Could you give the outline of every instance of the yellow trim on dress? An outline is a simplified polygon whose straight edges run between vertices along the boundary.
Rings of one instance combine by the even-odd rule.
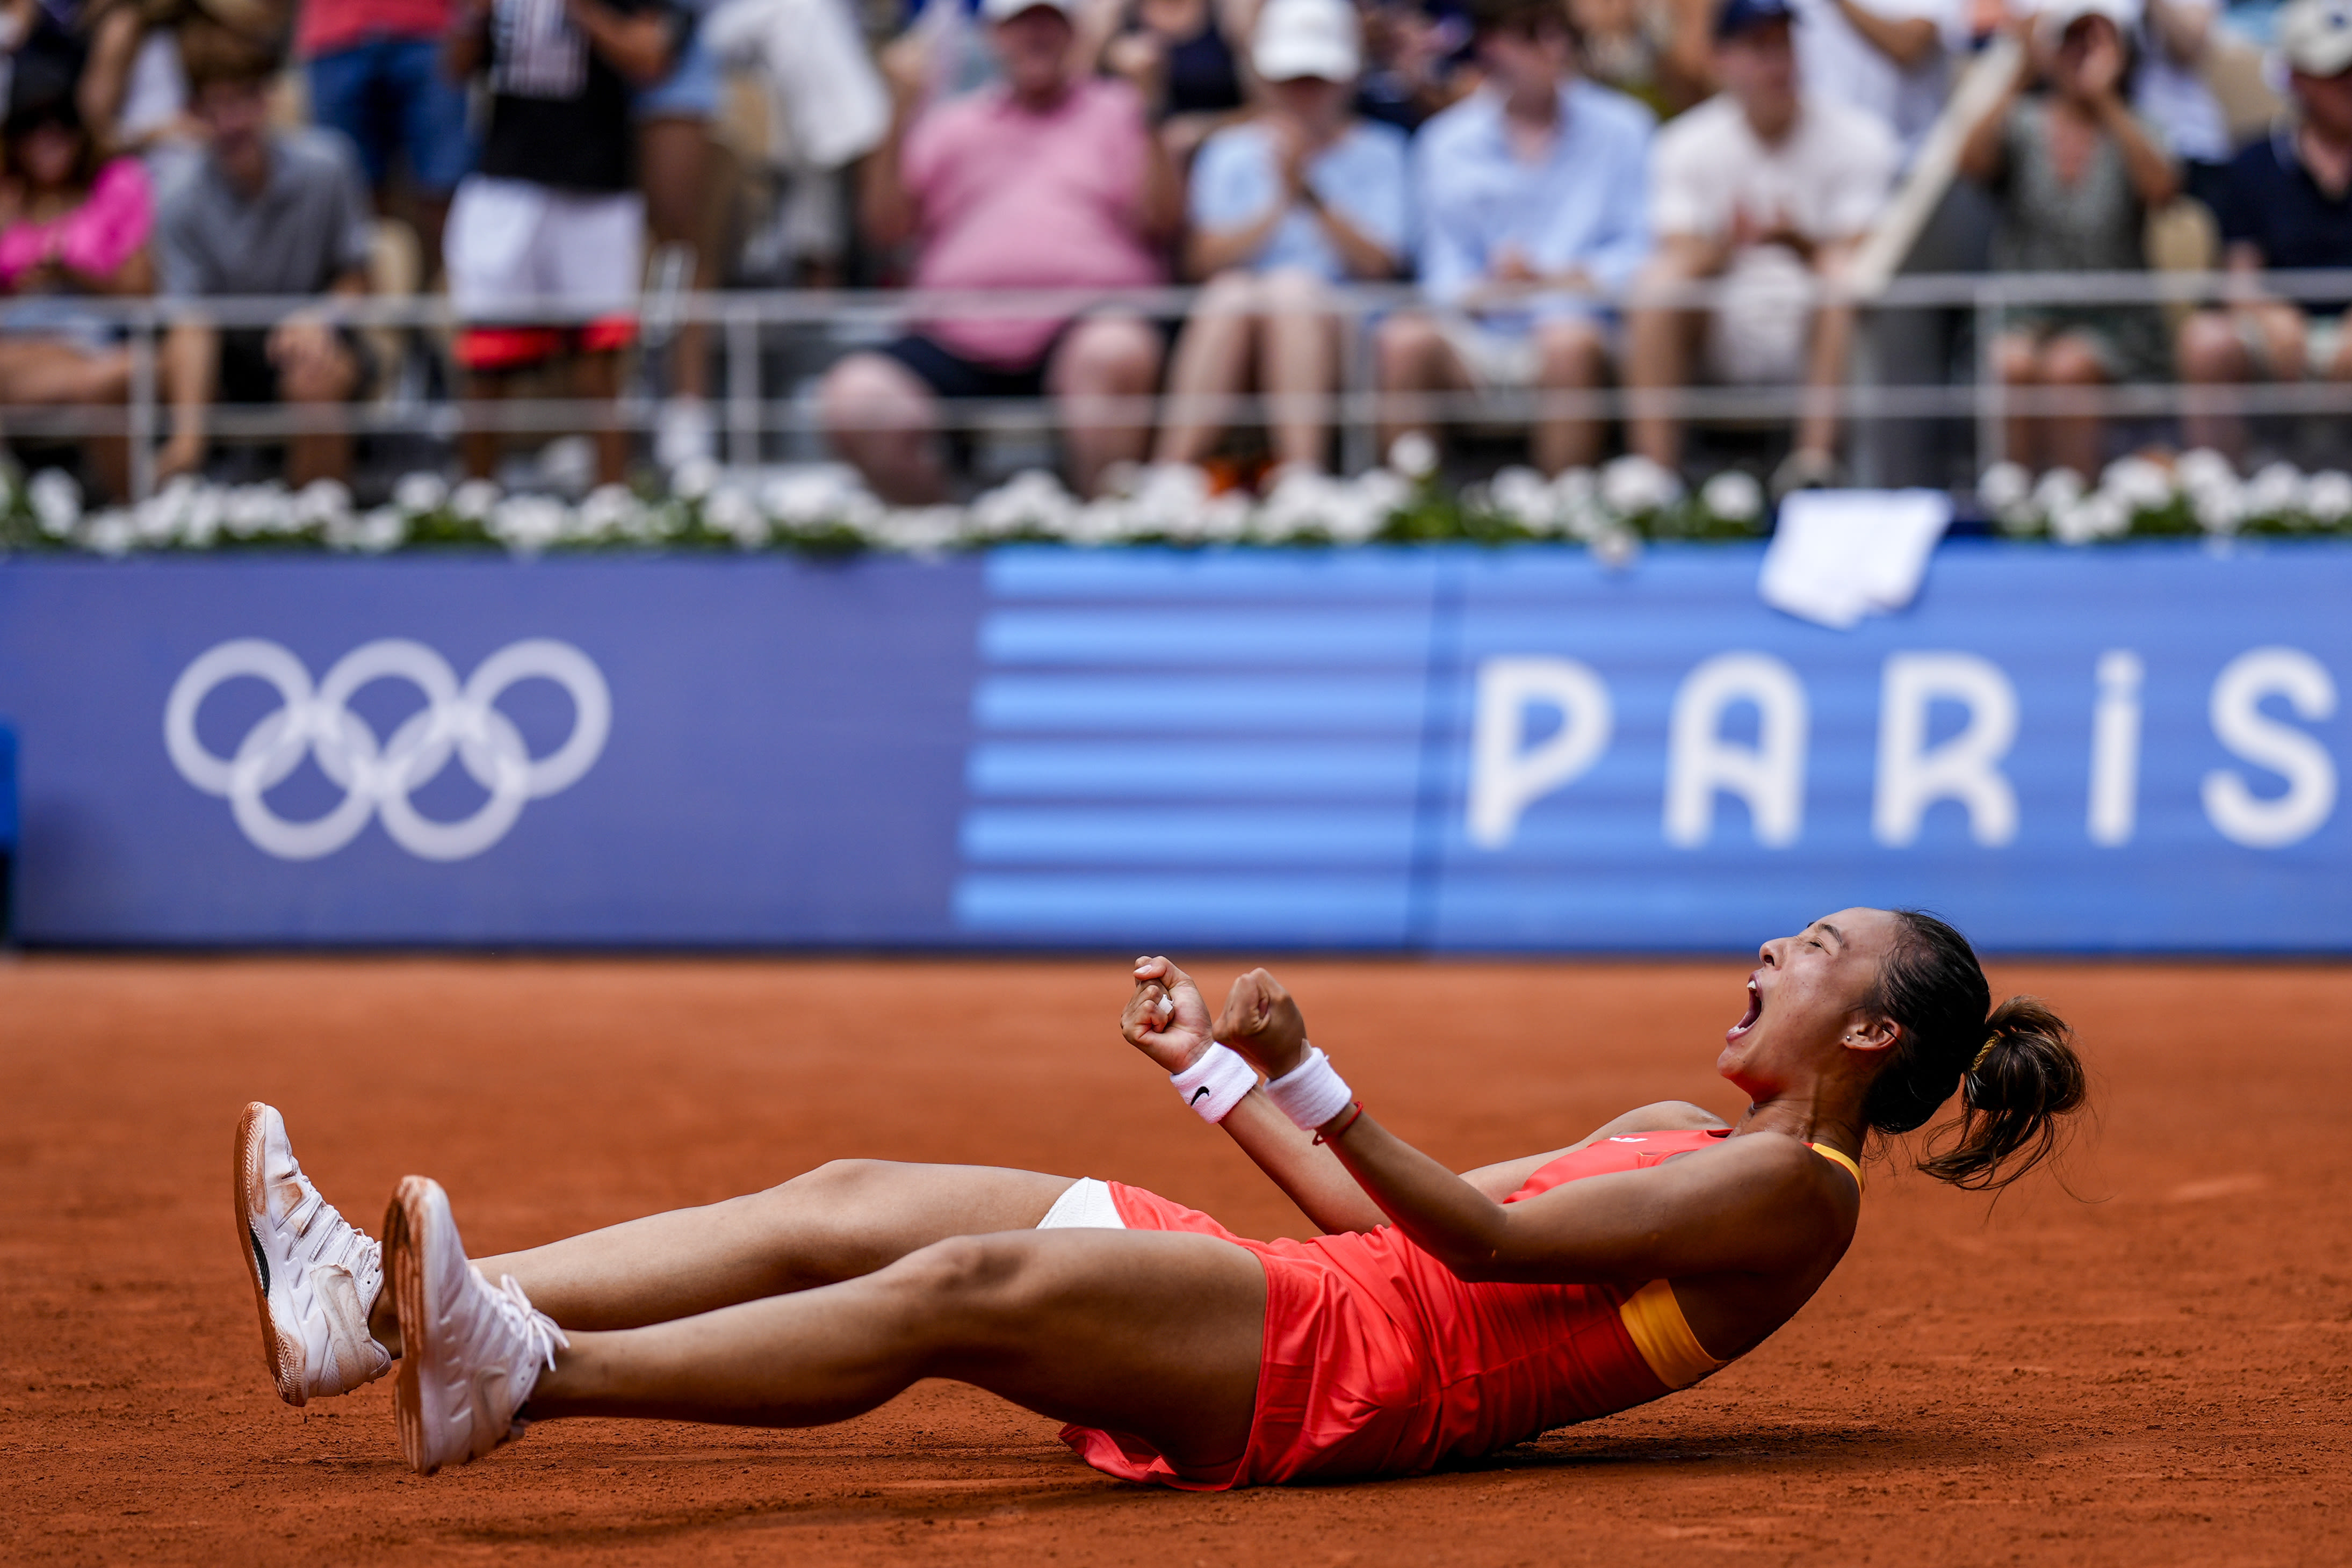
[[[1821,1144],[1810,1144],[1810,1147],[1817,1154],[1846,1168],[1853,1176],[1859,1187],[1863,1183],[1863,1173],[1856,1160],[1836,1149]]]
[[[1655,1376],[1671,1391],[1686,1387],[1728,1364],[1706,1353],[1691,1329],[1668,1281],[1661,1279],[1650,1281],[1620,1303],[1620,1318],[1632,1341]],[[1810,1145],[1816,1153],[1851,1171],[1859,1186],[1863,1177],[1857,1161],[1835,1149],[1816,1144]]]
[[[1631,1339],[1659,1381],[1671,1390],[1687,1386],[1727,1364],[1707,1354],[1692,1331],[1667,1280],[1652,1281],[1620,1303],[1620,1317]]]

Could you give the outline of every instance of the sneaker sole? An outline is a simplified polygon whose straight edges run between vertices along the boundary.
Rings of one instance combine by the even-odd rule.
[[[439,1466],[425,1463],[425,1443],[419,1369],[423,1358],[421,1332],[426,1321],[424,1269],[416,1237],[431,1185],[427,1178],[412,1176],[404,1177],[395,1188],[385,1216],[383,1239],[387,1281],[393,1291],[404,1343],[395,1378],[395,1413],[399,1441],[404,1458],[417,1474],[430,1476]]]
[[[302,1346],[279,1334],[270,1305],[265,1263],[251,1216],[267,1210],[263,1121],[269,1109],[264,1103],[249,1103],[239,1119],[234,1148],[232,1176],[233,1201],[240,1250],[255,1293],[265,1352],[278,1395],[286,1404],[301,1408],[308,1401],[304,1384],[305,1353]]]

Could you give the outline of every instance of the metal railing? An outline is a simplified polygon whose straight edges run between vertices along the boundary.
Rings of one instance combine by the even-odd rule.
[[[2352,268],[2273,274],[2139,272],[1901,276],[1864,291],[1816,281],[1790,300],[1852,308],[1861,319],[1905,310],[1964,313],[1972,319],[1978,360],[1972,381],[1842,386],[1834,396],[1838,418],[1855,423],[1918,420],[1970,421],[1978,471],[2000,458],[2010,416],[2175,417],[2189,412],[2258,415],[2352,414],[2352,383],[2314,380],[2214,385],[2166,381],[2077,387],[2006,387],[1991,371],[1991,349],[2013,313],[2038,308],[2221,306],[2258,298],[2331,302],[2352,298]],[[1410,285],[1331,287],[1320,308],[1344,324],[1340,384],[1328,393],[1295,398],[1149,395],[1089,398],[1087,414],[1096,424],[1150,428],[1173,414],[1254,425],[1275,414],[1312,417],[1340,431],[1344,467],[1362,468],[1376,459],[1370,434],[1383,423],[1507,426],[1545,418],[1613,421],[1645,413],[1690,421],[1791,422],[1823,396],[1798,383],[1454,392],[1381,392],[1374,382],[1370,335],[1381,318],[1433,304]],[[813,333],[833,352],[871,346],[921,321],[1063,319],[1110,312],[1181,321],[1202,291],[1175,287],[1133,290],[707,292],[646,298],[642,310],[667,329],[702,323],[719,358],[717,410],[728,461],[757,464],[770,435],[817,430],[814,400],[766,385],[763,356],[781,334]],[[170,428],[160,345],[175,324],[256,329],[328,308],[320,298],[209,298],[201,301],[76,299],[76,312],[121,330],[130,357],[129,396],[120,404],[0,405],[0,429],[13,437],[130,437],[134,499],[152,491],[154,450]],[[215,439],[264,440],[320,432],[399,433],[448,440],[466,431],[552,434],[611,427],[647,429],[658,410],[642,394],[614,401],[563,398],[366,398],[345,404],[211,404],[205,424]],[[334,320],[357,331],[396,334],[413,351],[434,352],[462,322],[443,296],[331,301]],[[1567,297],[1584,310],[1706,309],[1727,297],[1720,280]],[[1048,400],[978,398],[941,401],[939,427],[969,431],[1052,422]],[[604,314],[551,304],[508,319],[556,326]],[[1525,289],[1528,306],[1561,300],[1561,289]]]

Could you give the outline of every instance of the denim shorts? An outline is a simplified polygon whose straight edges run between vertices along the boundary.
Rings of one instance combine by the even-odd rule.
[[[314,122],[342,133],[355,144],[370,184],[382,187],[394,163],[403,163],[419,191],[446,196],[471,169],[475,155],[465,90],[442,73],[439,43],[429,38],[378,37],[314,57],[307,66]]]

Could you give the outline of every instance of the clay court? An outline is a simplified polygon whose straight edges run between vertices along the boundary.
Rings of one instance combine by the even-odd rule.
[[[387,1382],[299,1414],[272,1395],[223,1192],[234,1117],[248,1097],[274,1100],[324,1192],[371,1228],[394,1179],[414,1169],[440,1178],[480,1252],[761,1186],[837,1155],[995,1163],[1139,1182],[1259,1234],[1304,1233],[1299,1217],[1220,1135],[1182,1113],[1112,1026],[1129,983],[1119,961],[1013,963],[32,957],[0,967],[0,1448],[9,1490],[0,1554],[19,1560],[356,1563],[409,1557],[669,1563],[1621,1563],[1734,1551],[1742,1562],[2292,1564],[2351,1559],[2352,1152],[2341,1132],[2352,970],[2333,967],[1998,965],[1993,988],[2045,994],[2075,1022],[2099,1082],[2099,1123],[2069,1161],[2075,1200],[2042,1177],[1993,1206],[1886,1166],[1874,1170],[1854,1250],[1821,1295],[1776,1339],[1695,1390],[1509,1451],[1474,1469],[1403,1481],[1199,1497],[1126,1487],[1085,1469],[1044,1420],[962,1387],[928,1384],[866,1419],[794,1433],[583,1421],[549,1424],[478,1466],[420,1480],[399,1459]],[[1323,1042],[1392,1128],[1457,1166],[1560,1145],[1633,1103],[1676,1096],[1738,1112],[1708,1070],[1747,964],[1280,964]],[[1219,995],[1235,966],[1196,966]]]

